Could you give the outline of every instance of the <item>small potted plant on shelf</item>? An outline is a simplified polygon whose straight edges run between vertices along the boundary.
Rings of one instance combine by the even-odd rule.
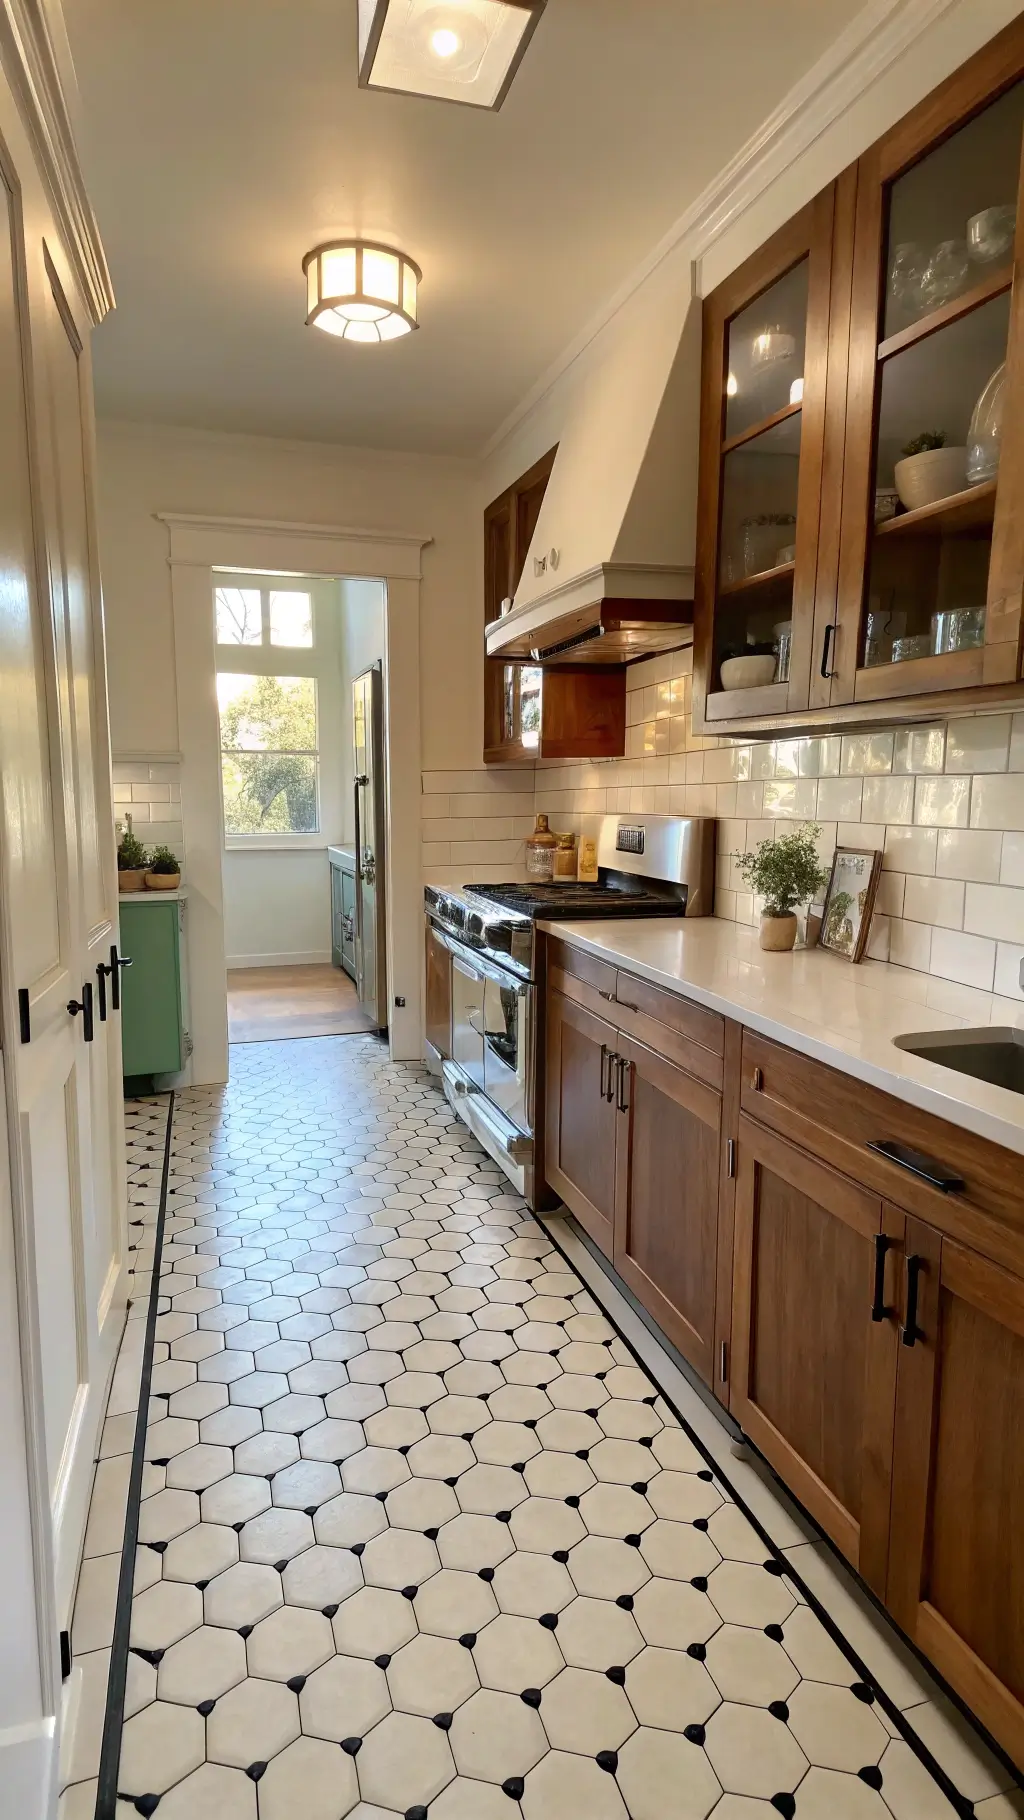
[[[145,889],[148,858],[147,851],[134,832],[129,818],[125,829],[120,838],[117,849],[117,859],[119,892],[123,894],[140,892]]]
[[[789,951],[794,947],[797,930],[796,907],[810,900],[827,882],[829,874],[819,861],[816,843],[820,830],[813,824],[762,842],[755,849],[739,856],[739,869],[744,880],[764,902],[760,923],[760,946],[767,951]]]
[[[177,889],[181,880],[180,863],[171,849],[164,845],[155,848],[151,857],[145,879],[146,888],[151,890],[170,891]]]
[[[921,433],[905,446],[902,453],[903,458],[895,464],[894,479],[899,498],[905,509],[914,510],[932,504],[964,490],[967,484],[967,446],[948,447],[946,433],[942,431],[927,431]]]

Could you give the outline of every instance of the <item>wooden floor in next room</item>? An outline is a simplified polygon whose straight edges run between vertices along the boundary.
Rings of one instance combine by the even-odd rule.
[[[305,965],[228,969],[228,1014],[230,1043],[240,1043],[364,1033],[373,1028],[372,1021],[362,1012],[354,983],[344,971],[327,963]]]

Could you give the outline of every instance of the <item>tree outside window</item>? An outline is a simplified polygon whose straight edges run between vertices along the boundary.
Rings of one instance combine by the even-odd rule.
[[[217,678],[220,713],[222,778],[225,832],[229,835],[315,833],[319,829],[316,683],[312,677],[220,673]]]

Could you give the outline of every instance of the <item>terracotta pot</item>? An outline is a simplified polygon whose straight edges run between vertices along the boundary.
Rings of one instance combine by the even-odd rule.
[[[145,888],[147,875],[145,869],[118,869],[118,876],[119,893],[124,894],[142,892]]]
[[[181,878],[180,872],[170,874],[147,871],[145,875],[145,888],[154,891],[174,891],[180,886]]]
[[[772,916],[763,912],[760,921],[759,942],[763,951],[782,952],[793,950],[797,932],[797,919],[795,913],[791,912],[780,916]]]

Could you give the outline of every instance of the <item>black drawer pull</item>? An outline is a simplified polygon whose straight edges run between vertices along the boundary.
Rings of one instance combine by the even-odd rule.
[[[917,1322],[920,1276],[925,1264],[925,1259],[917,1255],[910,1255],[906,1262],[907,1287],[906,1298],[906,1319],[901,1335],[901,1343],[909,1348],[926,1337]]]
[[[612,990],[598,989],[599,996],[604,1000],[610,1003],[615,1002],[615,992]]]
[[[933,1159],[896,1140],[868,1141],[866,1147],[903,1168],[943,1193],[961,1193],[965,1187],[964,1179]]]
[[[875,1235],[874,1243],[875,1251],[873,1298],[871,1312],[872,1322],[881,1323],[892,1311],[886,1306],[884,1297],[885,1281],[885,1259],[893,1241],[886,1235],[880,1233]]]
[[[616,997],[614,1003],[618,1006],[632,1013],[639,1013],[641,1007],[628,1001],[625,1001]]]

